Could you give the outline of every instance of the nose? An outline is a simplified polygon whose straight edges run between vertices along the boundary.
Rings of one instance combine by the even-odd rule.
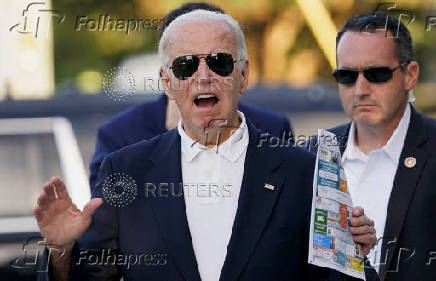
[[[210,71],[211,71],[206,62],[206,60],[203,56],[200,60],[197,72],[198,72],[197,75],[198,73],[197,77],[202,79],[206,79],[210,77],[211,75]]]
[[[362,97],[370,94],[370,82],[364,76],[363,72],[360,72],[357,79],[355,83],[354,91],[356,96],[358,97]]]
[[[204,57],[201,57],[200,60],[197,72],[194,75],[194,79],[193,83],[195,83],[197,91],[204,91],[211,88],[210,87],[212,82],[213,77],[210,69],[208,66]]]

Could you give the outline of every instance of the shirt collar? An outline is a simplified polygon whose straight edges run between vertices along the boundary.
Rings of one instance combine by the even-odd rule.
[[[202,145],[197,141],[189,137],[184,130],[182,124],[182,120],[179,121],[177,128],[179,133],[181,137],[181,151],[184,158],[190,163],[199,153],[208,151],[212,150],[213,152],[218,154],[222,156],[228,160],[232,162],[236,162],[246,149],[248,144],[249,139],[248,130],[245,117],[243,113],[237,110],[238,115],[241,120],[241,124],[231,136],[224,142],[220,146],[208,147]]]
[[[363,153],[357,146],[355,143],[355,122],[353,121],[352,120],[348,136],[346,148],[342,157],[343,162],[347,160],[358,159],[367,160],[368,156]]]
[[[396,166],[399,160],[400,155],[403,148],[406,136],[410,121],[411,113],[410,105],[408,103],[400,121],[397,127],[394,131],[392,135],[387,142],[382,148],[374,151],[384,151],[389,157]],[[363,153],[358,147],[355,143],[355,125],[354,120],[351,125],[348,137],[346,149],[342,158],[343,162],[349,159],[356,159],[367,160],[368,156]]]
[[[393,162],[397,165],[399,160],[400,155],[403,148],[407,132],[409,126],[411,113],[410,106],[411,105],[407,104],[405,111],[401,120],[399,124],[386,144],[382,149],[388,154]]]

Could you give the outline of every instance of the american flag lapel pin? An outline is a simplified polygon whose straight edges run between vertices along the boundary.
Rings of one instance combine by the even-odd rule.
[[[264,184],[264,188],[268,189],[272,191],[274,191],[275,188],[276,187],[270,184],[266,183]]]

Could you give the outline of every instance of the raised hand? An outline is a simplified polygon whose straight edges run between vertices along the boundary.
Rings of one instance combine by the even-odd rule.
[[[66,251],[71,251],[76,239],[84,233],[91,223],[91,217],[94,212],[103,202],[101,198],[95,198],[89,201],[81,212],[74,204],[69,196],[65,185],[60,178],[54,177],[44,185],[43,190],[37,201],[37,205],[34,209],[34,216],[36,217],[38,226],[49,248],[51,244],[55,248],[61,248]]]

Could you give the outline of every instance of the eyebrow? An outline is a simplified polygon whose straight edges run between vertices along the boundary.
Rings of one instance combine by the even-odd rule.
[[[351,67],[347,66],[338,67],[339,69],[356,70],[371,68],[376,67],[390,67],[389,65],[377,64],[371,64],[369,65],[368,65],[362,68]]]

